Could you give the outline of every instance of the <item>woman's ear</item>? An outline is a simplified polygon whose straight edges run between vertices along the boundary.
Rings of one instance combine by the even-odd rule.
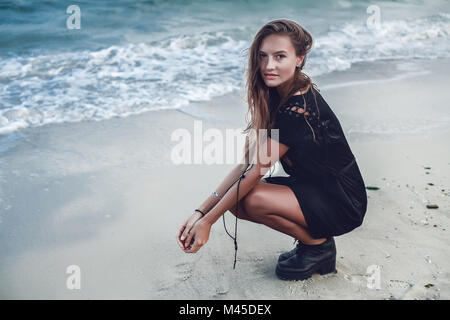
[[[301,55],[303,56],[297,57],[296,64],[296,66],[300,66],[302,63],[304,59],[305,55]]]

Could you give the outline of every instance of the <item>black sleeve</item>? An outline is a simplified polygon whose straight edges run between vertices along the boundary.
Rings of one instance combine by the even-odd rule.
[[[275,130],[271,132],[271,138],[291,148],[301,148],[304,142],[308,127],[304,118],[303,114],[300,114],[296,111],[290,110],[296,107],[282,106],[276,116],[274,127]],[[278,129],[278,140],[277,138],[276,129]]]

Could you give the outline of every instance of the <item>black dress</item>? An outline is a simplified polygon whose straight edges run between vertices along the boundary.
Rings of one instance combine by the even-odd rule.
[[[317,238],[332,236],[338,236],[349,232],[362,224],[367,208],[367,196],[364,182],[354,156],[347,142],[340,124],[336,116],[318,91],[312,85],[306,94],[291,96],[275,115],[275,122],[274,129],[278,129],[279,137],[276,137],[275,131],[271,131],[270,136],[281,143],[290,147],[288,151],[280,160],[284,170],[289,176],[271,176],[264,179],[269,183],[285,185],[292,189],[299,203],[308,226],[308,230],[312,237]],[[300,108],[304,109],[305,113],[296,112]],[[306,111],[304,107],[304,98],[306,102]],[[315,103],[317,99],[318,111]]]

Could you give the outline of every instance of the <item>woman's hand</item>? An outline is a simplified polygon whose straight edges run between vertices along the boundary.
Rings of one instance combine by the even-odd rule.
[[[202,218],[202,214],[197,211],[195,211],[191,216],[191,217],[186,220],[181,227],[177,235],[177,240],[180,247],[183,251],[186,249],[185,244],[185,240],[196,222],[200,219]]]
[[[187,253],[195,253],[208,241],[210,233],[211,224],[202,219],[202,220],[198,221],[191,230],[184,242],[185,247],[186,248],[182,250]]]

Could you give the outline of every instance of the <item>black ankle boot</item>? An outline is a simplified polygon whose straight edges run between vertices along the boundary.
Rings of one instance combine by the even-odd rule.
[[[297,244],[295,248],[287,252],[281,253],[278,259],[278,262],[286,260],[291,257],[295,254],[300,250],[301,250],[302,245],[303,245],[300,241],[296,240]]]
[[[301,249],[303,250],[297,250],[290,258],[278,262],[276,269],[276,273],[279,278],[285,280],[304,280],[310,278],[314,273],[318,273],[322,275],[330,273],[336,273],[335,265],[336,263],[336,248],[334,238],[330,236],[324,243],[317,245],[308,245],[302,244]]]

